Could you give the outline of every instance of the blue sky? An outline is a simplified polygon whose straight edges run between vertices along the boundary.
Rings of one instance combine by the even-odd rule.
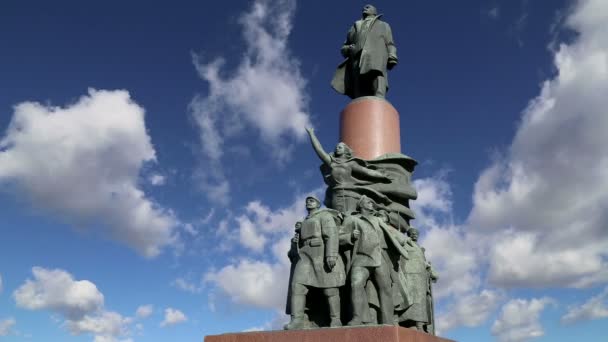
[[[288,267],[286,253],[294,222],[304,215],[304,197],[323,192],[318,160],[305,138],[304,126],[313,125],[326,150],[338,143],[338,114],[349,100],[330,89],[329,82],[340,59],[339,48],[363,4],[350,1],[237,0],[228,2],[181,1],[171,5],[110,1],[86,3],[71,1],[29,3],[7,0],[0,5],[0,337],[2,341],[130,341],[200,340],[204,335],[247,330],[276,329],[282,325]],[[540,1],[466,1],[457,2],[379,1],[374,3],[392,27],[400,63],[390,74],[389,100],[400,111],[403,152],[420,161],[413,177],[420,196],[413,206],[428,256],[441,277],[435,288],[438,326],[442,336],[461,341],[602,341],[608,334],[608,216],[608,151],[606,100],[608,77],[608,5],[604,0]]]

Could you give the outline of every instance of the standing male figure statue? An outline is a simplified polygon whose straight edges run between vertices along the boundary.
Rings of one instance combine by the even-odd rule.
[[[398,60],[390,26],[380,18],[375,7],[371,5],[364,5],[362,15],[362,19],[355,22],[348,32],[346,40],[341,49],[341,53],[347,59],[339,65],[332,81],[332,87],[338,92],[353,98],[364,96],[375,96],[384,98],[388,89],[387,70],[391,69],[396,65]]]
[[[437,276],[434,271],[426,260],[424,253],[424,249],[417,243],[419,235],[419,231],[415,228],[409,228],[408,235],[414,243],[405,246],[409,254],[410,258],[404,265],[405,278],[408,285],[410,306],[400,318],[408,327],[416,328],[418,330],[433,333],[432,325],[433,321],[432,302],[431,286],[430,282],[436,282]]]
[[[335,222],[331,209],[320,209],[321,203],[316,197],[310,196],[305,199],[308,215],[302,223],[297,241],[299,247],[298,252],[299,259],[296,264],[290,286],[290,308],[291,320],[284,329],[304,329],[312,327],[306,312],[306,296],[311,288],[321,289],[328,302],[331,327],[341,327],[339,287],[345,285],[345,268],[342,260],[339,256],[339,241],[338,228]]]
[[[363,194],[358,202],[359,215],[345,217],[340,237],[342,243],[352,245],[350,268],[351,293],[353,316],[348,325],[360,325],[368,322],[369,303],[365,287],[370,278],[378,295],[379,307],[378,324],[395,324],[394,315],[394,304],[392,295],[391,270],[393,263],[389,254],[389,247],[392,253],[398,253],[407,258],[407,251],[402,247],[408,240],[393,228],[389,226],[380,218],[376,216],[375,202]]]

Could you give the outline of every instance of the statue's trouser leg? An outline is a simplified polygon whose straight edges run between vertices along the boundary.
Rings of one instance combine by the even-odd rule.
[[[324,289],[324,295],[326,295],[328,302],[330,318],[330,327],[337,327],[342,326],[340,315],[340,309],[341,311],[339,292],[338,288],[328,288]]]
[[[306,299],[306,295],[308,292],[307,286],[293,282],[292,287],[292,293],[291,302],[292,318],[300,318],[304,316],[305,307]]]
[[[365,286],[367,281],[369,277],[369,271],[366,267],[362,267],[354,266],[351,271],[351,297],[353,313],[353,317],[349,325],[361,324],[363,321],[364,314],[368,305],[367,295],[365,290]]]
[[[384,98],[386,96],[387,88],[387,81],[385,77],[381,74],[374,78],[373,87],[374,87],[375,95],[376,96]]]
[[[374,279],[378,292],[380,311],[379,324],[394,324],[394,305],[392,297],[391,281],[390,276],[390,270],[385,262],[381,266],[373,269],[374,275]]]

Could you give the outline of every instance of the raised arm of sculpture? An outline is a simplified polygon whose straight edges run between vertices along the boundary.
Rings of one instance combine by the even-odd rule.
[[[330,166],[331,162],[331,158],[328,153],[326,153],[321,144],[317,138],[314,132],[314,129],[309,127],[305,129],[308,132],[313,148],[321,160],[328,166]]]

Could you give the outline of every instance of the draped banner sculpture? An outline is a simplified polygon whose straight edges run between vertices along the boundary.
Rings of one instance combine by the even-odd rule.
[[[286,311],[292,318],[284,328],[288,330],[328,327],[371,325],[397,325],[414,329],[434,335],[434,321],[432,284],[437,281],[437,276],[424,254],[425,249],[418,244],[418,231],[409,224],[415,217],[409,202],[416,199],[417,194],[411,182],[411,177],[417,162],[400,152],[399,114],[385,98],[388,87],[388,71],[397,64],[397,56],[390,26],[382,20],[374,6],[366,5],[363,9],[362,18],[353,24],[341,49],[341,53],[346,59],[339,65],[331,83],[335,90],[354,99],[341,114],[341,142],[337,144],[333,152],[326,152],[311,127],[307,129],[313,149],[322,162],[320,170],[327,187],[323,203],[315,197],[307,197],[305,205],[309,215],[297,222],[291,248],[288,254],[292,264]]]

